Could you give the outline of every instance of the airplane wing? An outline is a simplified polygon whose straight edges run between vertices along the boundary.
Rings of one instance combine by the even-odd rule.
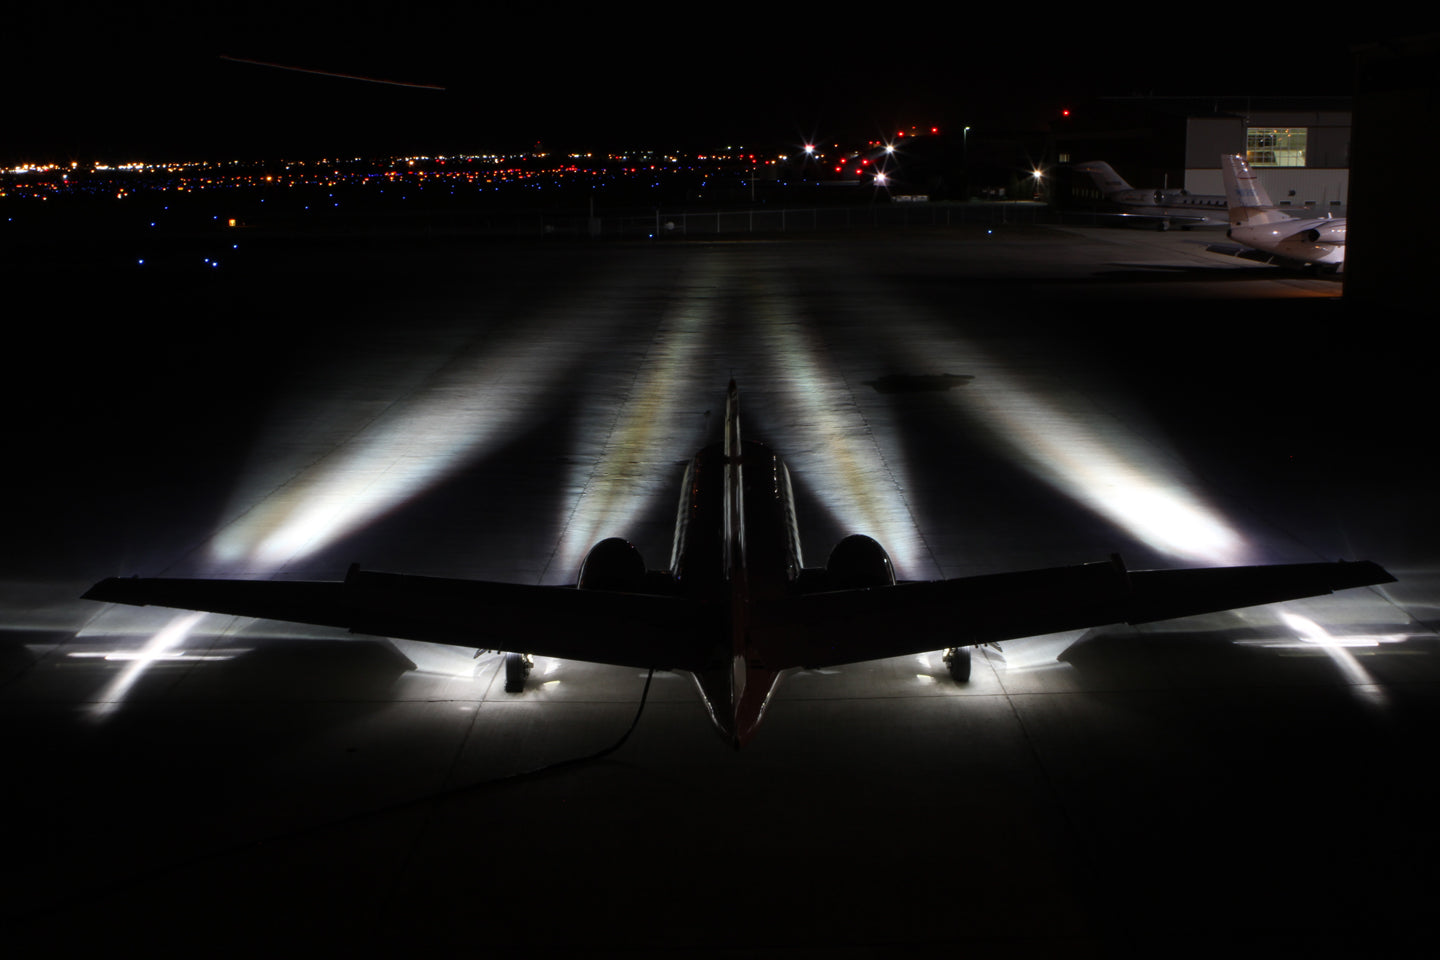
[[[1114,212],[1102,212],[1094,215],[1104,217],[1114,217],[1130,221],[1168,222],[1173,225],[1182,226],[1223,226],[1226,222],[1223,218],[1192,213],[1166,214],[1118,211]]]
[[[1395,579],[1372,561],[1145,571],[1127,571],[1116,557],[1109,562],[801,596],[778,601],[754,621],[771,634],[763,639],[766,647],[780,652],[766,661],[767,668],[820,667],[1124,622],[1135,624],[1326,594],[1338,589],[1390,582]]]
[[[750,619],[750,637],[768,651],[766,665],[770,669],[835,665],[1123,622],[1134,624],[1330,593],[1334,590],[1394,581],[1377,563],[1350,562],[1128,572],[1116,557],[1110,562],[797,596],[760,605]],[[97,584],[83,596],[91,600],[162,606],[339,627],[362,634],[511,651],[640,668],[700,670],[710,660],[715,626],[713,612],[687,598],[388,574],[352,569],[344,582],[267,581],[111,578]]]
[[[704,662],[700,606],[685,598],[491,582],[434,578],[352,570],[343,581],[263,581],[147,578],[111,578],[98,582],[83,598],[136,605],[151,605],[338,627],[362,634],[525,653],[615,665],[665,669],[696,667]]]

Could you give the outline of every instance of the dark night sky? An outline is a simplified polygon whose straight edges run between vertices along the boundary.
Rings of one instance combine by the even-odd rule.
[[[979,20],[967,13],[960,28],[828,12],[819,7],[750,10],[603,5],[581,14],[532,4],[519,14],[462,4],[256,3],[213,8],[192,4],[71,4],[23,10],[9,20],[11,55],[0,66],[10,95],[0,159],[159,159],[461,151],[526,147],[538,140],[550,147],[781,145],[810,138],[846,140],[879,134],[900,123],[1040,125],[1060,107],[1094,96],[1139,93],[1346,93],[1351,73],[1345,38],[1301,55],[1300,63],[1326,63],[1323,69],[1298,68],[1294,53],[1259,60],[1205,40],[1202,56],[1134,53],[1135,38],[1119,51],[1114,23],[1058,23],[1041,17]],[[442,93],[277,70],[221,59],[222,55],[447,87]],[[1150,11],[1140,36],[1169,35],[1172,28]]]

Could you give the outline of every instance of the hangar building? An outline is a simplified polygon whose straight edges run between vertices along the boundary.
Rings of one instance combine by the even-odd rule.
[[[1055,126],[1054,157],[1061,164],[1104,159],[1135,187],[1182,187],[1194,194],[1223,194],[1219,158],[1230,153],[1245,154],[1278,205],[1342,215],[1348,202],[1351,125],[1350,99],[1345,97],[1244,97],[1114,98],[1101,101],[1094,108]],[[1083,199],[1084,184],[1061,179],[1058,200]]]

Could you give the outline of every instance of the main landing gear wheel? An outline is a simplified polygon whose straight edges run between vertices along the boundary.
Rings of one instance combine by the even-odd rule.
[[[505,660],[506,679],[504,688],[507,693],[518,693],[523,692],[526,679],[533,665],[533,661],[530,655],[517,653],[507,653]]]
[[[949,648],[944,652],[943,660],[948,666],[951,677],[958,682],[966,682],[970,679],[971,671],[971,652],[969,648]]]

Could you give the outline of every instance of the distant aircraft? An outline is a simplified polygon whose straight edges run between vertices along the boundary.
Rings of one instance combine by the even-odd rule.
[[[1073,165],[1071,169],[1090,176],[1101,199],[1117,208],[1112,215],[1143,220],[1154,220],[1159,230],[1166,230],[1173,224],[1186,228],[1199,225],[1221,225],[1226,223],[1227,202],[1224,195],[1193,195],[1182,189],[1136,189],[1119,176],[1109,164],[1102,161],[1092,161]]]
[[[1323,266],[1335,271],[1343,269],[1346,235],[1346,220],[1342,218],[1296,218],[1275,208],[1259,179],[1241,155],[1222,156],[1222,170],[1228,203],[1229,228],[1226,236],[1246,246],[1299,264]]]
[[[1330,593],[1334,590],[1394,581],[1382,567],[1367,561],[1129,572],[1120,560],[928,582],[899,582],[885,548],[859,533],[840,540],[823,568],[804,568],[789,470],[765,444],[741,438],[738,391],[732,380],[728,390],[724,440],[698,451],[684,472],[669,570],[649,570],[636,548],[621,538],[604,539],[589,550],[574,586],[542,586],[422,577],[363,571],[354,565],[341,582],[109,578],[85,593],[85,599],[187,609],[349,628],[354,633],[507,651],[507,690],[522,686],[530,655],[691,673],[715,727],[737,749],[754,736],[781,675],[798,668],[815,668],[945,649],[953,677],[969,679],[969,646],[1121,622],[1134,624]]]

